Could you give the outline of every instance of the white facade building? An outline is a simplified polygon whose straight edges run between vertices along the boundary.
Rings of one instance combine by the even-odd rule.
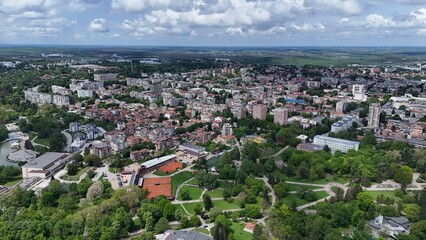
[[[327,145],[333,152],[336,151],[346,152],[352,149],[356,151],[358,151],[360,143],[355,141],[344,140],[344,139],[333,138],[321,135],[318,135],[314,137],[314,144],[322,146],[326,146]]]

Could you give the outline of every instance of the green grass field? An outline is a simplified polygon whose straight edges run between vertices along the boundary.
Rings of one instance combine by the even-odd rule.
[[[187,183],[187,184],[198,185],[199,183],[199,181],[198,180],[194,178],[195,179],[193,179],[188,182]]]
[[[37,137],[34,142],[38,144],[44,145],[45,146],[50,147],[50,142],[49,138],[43,138]]]
[[[205,205],[201,202],[199,203],[188,203],[182,204],[184,208],[188,211],[189,214],[194,215],[195,215],[195,208],[197,204],[198,206],[198,204],[202,206],[203,208],[204,206]]]
[[[233,235],[235,240],[251,240],[253,239],[253,235],[249,233],[244,231],[243,229],[244,229],[245,224],[241,222],[242,223],[232,223],[231,229],[234,231]]]
[[[179,209],[181,209],[184,214],[186,215],[186,213],[182,205],[180,204],[176,204],[174,205],[176,210]]]
[[[220,189],[216,189],[214,190],[205,192],[209,195],[210,195],[211,198],[223,198],[223,194],[224,190]]]
[[[297,195],[298,194],[288,194],[288,195],[284,197],[283,201],[287,206],[291,207],[293,204],[293,202],[296,202],[296,205],[299,206],[309,203],[307,200],[299,198]],[[324,198],[328,196],[328,194],[324,191],[320,191],[318,192],[314,192],[318,200]]]
[[[185,171],[177,174],[173,176],[172,177],[172,194],[175,195],[177,188],[180,185],[189,179],[193,177],[194,177],[194,173]]]
[[[307,187],[305,188],[313,190],[315,189],[319,189],[322,187],[310,186],[306,186],[295,184],[287,184],[288,190],[289,191],[298,191],[302,189],[303,187]]]
[[[182,193],[188,190],[189,192],[190,200],[195,200],[200,199],[201,195],[203,191],[201,188],[186,186],[185,185],[180,189],[179,196],[179,200],[183,200],[182,197]]]
[[[68,181],[78,181],[81,175],[90,169],[88,168],[90,167],[85,167],[81,169],[77,172],[77,174],[73,176],[71,176],[67,174],[63,175],[61,178]]]
[[[218,181],[218,188],[232,188],[233,184],[233,183],[229,181],[219,180]]]
[[[22,182],[22,175],[14,177],[14,179],[10,181],[5,183],[6,184],[1,184],[7,187],[11,187],[20,182],[21,180]]]

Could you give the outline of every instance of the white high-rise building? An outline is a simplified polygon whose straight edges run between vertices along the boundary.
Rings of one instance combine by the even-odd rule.
[[[222,128],[222,136],[232,135],[233,133],[232,125],[228,123],[225,123]]]
[[[352,89],[353,97],[354,100],[362,101],[366,101],[367,99],[365,85],[359,84],[354,84]]]
[[[371,128],[379,128],[380,124],[380,119],[381,107],[379,103],[372,103],[369,108],[368,123],[368,127]]]

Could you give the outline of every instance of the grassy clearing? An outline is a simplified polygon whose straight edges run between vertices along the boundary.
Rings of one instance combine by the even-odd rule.
[[[63,175],[61,178],[68,181],[78,181],[81,175],[90,169],[88,168],[90,167],[85,167],[81,169],[77,172],[77,174],[73,176],[71,176],[67,174]]]
[[[229,181],[219,180],[218,181],[218,188],[224,188],[224,189],[228,188],[232,188],[233,184],[233,183]]]
[[[245,224],[241,222],[239,223],[232,223],[231,229],[234,231],[233,235],[235,240],[251,240],[253,239],[253,235],[243,230],[245,225]]]
[[[304,187],[305,187],[310,190],[319,189],[322,187],[310,186],[306,186],[295,184],[288,184],[287,183],[288,191],[298,191],[302,189]]]
[[[182,205],[180,204],[176,204],[174,205],[176,210],[179,209],[181,209],[184,214],[187,215]]]
[[[29,132],[27,133],[29,137],[29,140],[32,140],[38,135],[34,132]]]
[[[297,194],[288,194],[288,195],[284,197],[283,202],[288,206],[293,206],[293,202],[295,202],[297,207],[298,206],[299,206],[309,203],[307,200],[299,198]],[[319,192],[314,192],[317,199],[318,200],[326,197],[329,195],[324,191],[317,191]]]
[[[182,197],[182,193],[186,191],[189,191],[190,200],[195,200],[200,199],[201,195],[203,191],[201,188],[186,186],[185,185],[180,189],[179,196],[179,200],[183,200]]]
[[[188,211],[189,214],[194,215],[195,215],[195,209],[196,205],[200,205],[200,206],[204,207],[204,204],[201,202],[197,203],[188,203],[182,204],[184,208]]]
[[[172,177],[172,194],[175,195],[177,188],[180,185],[191,178],[194,177],[194,173],[185,171],[177,174],[173,176]]]
[[[223,196],[223,194],[224,190],[220,189],[216,189],[214,190],[205,192],[209,195],[210,195],[211,198],[222,198]]]
[[[11,187],[20,182],[21,180],[22,182],[22,175],[21,175],[14,177],[14,179],[10,181],[5,183],[6,184],[2,184],[2,185],[7,187]]]
[[[194,178],[195,179],[193,179],[186,183],[189,184],[194,185],[198,185],[199,183],[199,181],[198,180]]]
[[[34,142],[38,144],[40,144],[45,146],[50,147],[50,139],[48,138],[43,138],[37,137]]]

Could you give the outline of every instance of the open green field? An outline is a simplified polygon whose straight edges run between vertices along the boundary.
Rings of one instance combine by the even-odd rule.
[[[232,188],[233,184],[233,183],[229,181],[219,180],[218,181],[218,188],[224,188],[224,189],[228,188]]]
[[[204,207],[204,206],[203,202],[198,202],[200,203],[188,203],[182,204],[184,208],[188,211],[189,214],[194,215],[195,215],[195,209],[196,205],[200,205],[200,206]]]
[[[187,184],[198,185],[199,183],[199,181],[198,180],[194,178],[195,179],[193,179],[188,182],[187,183]]]
[[[223,198],[223,194],[224,190],[220,189],[216,189],[214,190],[205,192],[209,195],[210,195],[211,198]]]
[[[233,221],[231,228],[234,231],[233,235],[235,240],[251,240],[253,239],[253,235],[249,233],[244,231],[243,229],[244,229],[245,224],[241,222],[239,223],[234,223]]]
[[[306,186],[295,184],[287,184],[288,190],[289,191],[298,191],[302,189],[304,186],[307,189],[312,190],[316,189],[320,189],[322,187],[310,186]]]
[[[209,167],[210,168],[214,166],[219,162],[220,158],[220,156],[217,156],[213,157],[207,160],[207,165],[206,163],[207,167]]]
[[[90,169],[88,168],[90,167],[85,167],[81,169],[77,172],[77,174],[73,176],[71,176],[67,174],[63,175],[61,178],[68,181],[78,181],[81,175]]]
[[[177,188],[180,185],[191,178],[194,177],[194,173],[185,171],[177,174],[171,177],[172,179],[172,194],[175,195]]]
[[[176,210],[179,209],[181,209],[184,214],[186,215],[186,213],[182,205],[180,204],[176,204],[174,205]]]
[[[37,137],[34,142],[38,144],[44,145],[45,146],[50,147],[50,142],[49,138],[43,138]]]
[[[182,193],[186,191],[189,191],[190,200],[195,200],[200,199],[201,195],[203,191],[201,188],[188,186],[184,185],[180,190],[179,195],[179,200],[183,200],[182,197]]]
[[[293,202],[296,202],[296,206],[300,206],[309,203],[307,200],[299,198],[297,195],[298,194],[288,194],[288,195],[284,197],[283,201],[287,206],[291,207],[293,204]],[[327,197],[329,195],[324,191],[317,191],[319,192],[314,192],[317,198],[317,200]]]
[[[22,175],[14,177],[14,179],[10,181],[5,183],[6,184],[2,184],[2,185],[7,187],[11,187],[20,182],[21,180],[22,182]]]
[[[384,195],[385,197],[389,197],[395,199],[397,201],[402,199],[396,196],[395,195],[395,191],[391,190],[389,191],[367,191],[367,193],[368,193],[375,199],[380,195]]]
[[[29,132],[27,133],[29,137],[29,140],[33,140],[37,135],[36,133],[31,131],[32,132]]]

